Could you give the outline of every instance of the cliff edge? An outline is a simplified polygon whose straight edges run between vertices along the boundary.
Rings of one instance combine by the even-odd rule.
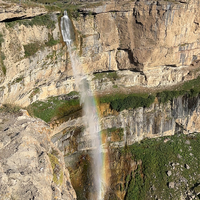
[[[0,132],[1,136],[0,145],[0,192],[1,200],[11,199],[20,200],[34,199],[37,200],[51,200],[55,199],[64,200],[72,200],[76,199],[76,195],[70,181],[68,171],[65,167],[63,156],[59,150],[54,146],[49,137],[50,131],[49,127],[41,120],[32,118],[27,115],[26,111],[21,111],[16,114],[10,114],[4,112],[0,113]]]

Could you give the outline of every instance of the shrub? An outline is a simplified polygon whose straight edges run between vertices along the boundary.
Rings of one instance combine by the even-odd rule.
[[[146,98],[140,96],[130,95],[124,98],[119,98],[112,101],[110,103],[111,108],[117,111],[120,111],[131,108],[144,107],[149,107],[154,101],[155,97],[151,95],[150,95]]]
[[[54,40],[53,36],[50,34],[48,34],[48,41],[45,43],[46,45],[51,47],[52,46],[56,45],[58,42],[59,44],[59,40]]]
[[[29,57],[33,55],[41,48],[41,44],[37,42],[33,43],[32,43],[25,45],[24,44],[25,56],[25,57]]]
[[[185,92],[181,90],[182,91],[165,91],[158,93],[157,92],[157,96],[158,98],[160,103],[165,103],[169,101],[171,101],[175,98],[179,96],[184,94]]]
[[[16,105],[10,104],[3,104],[2,108],[1,106],[0,108],[0,112],[13,113],[13,114],[20,113],[20,111],[21,107]]]

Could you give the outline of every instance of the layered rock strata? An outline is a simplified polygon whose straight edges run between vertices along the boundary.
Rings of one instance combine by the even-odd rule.
[[[120,89],[138,86],[146,87],[165,87],[175,85],[184,81],[193,79],[199,75],[199,34],[198,1],[176,1],[172,2],[162,1],[134,1],[107,1],[96,4],[94,8],[82,8],[73,14],[71,16],[74,31],[76,38],[76,47],[79,52],[82,63],[82,67],[86,74],[90,74],[98,72],[104,72],[117,71],[119,78],[113,81],[106,79],[96,80],[91,75],[88,79],[93,80],[91,84],[95,91],[100,92],[106,89],[111,89],[117,85]],[[51,15],[51,19],[55,24],[54,28],[48,26],[35,24],[29,25],[25,25],[22,19],[33,20],[36,16],[45,14],[47,11],[42,7],[22,7],[9,5],[2,3],[2,15],[5,14],[0,24],[1,48],[0,103],[15,103],[21,105],[26,106],[35,101],[45,99],[50,96],[65,94],[77,89],[76,85],[74,81],[67,51],[62,41],[59,25],[59,20],[55,13]],[[38,50],[31,55],[26,54],[26,47],[30,49],[35,45],[39,45]],[[60,43],[47,45],[47,42],[52,39],[58,41],[60,38]],[[9,26],[9,22],[14,22],[18,20],[13,26]]]
[[[106,115],[101,118],[101,129],[106,130],[114,128],[115,129],[123,128],[123,137],[117,141],[112,138],[112,134],[107,136],[102,145],[104,146],[105,142],[110,142],[110,146],[123,146],[126,144],[130,145],[136,142],[140,141],[145,138],[153,138],[165,136],[169,135],[173,135],[179,132],[183,132],[186,134],[197,132],[200,132],[200,125],[199,123],[200,119],[199,115],[200,111],[200,100],[199,96],[190,98],[186,96],[180,96],[172,101],[164,104],[161,104],[157,102],[153,103],[149,108],[139,108],[135,109],[125,110],[119,113],[114,113],[109,110],[109,107],[104,107],[104,110],[100,110]],[[83,124],[84,118],[78,118],[61,124],[60,126],[54,128],[52,139],[53,143],[66,155],[76,152],[91,149],[95,147],[95,143],[91,139],[84,131]]]
[[[161,66],[172,66],[177,67],[190,65],[195,61],[199,60],[199,20],[198,16],[199,10],[198,5],[198,1],[158,1],[145,1],[141,0],[136,2],[128,1],[112,1],[93,9],[83,9],[82,14],[73,21],[76,28],[82,34],[81,38],[82,42],[80,47],[85,65],[87,71],[100,71],[126,69],[135,69],[141,71],[146,71]]]

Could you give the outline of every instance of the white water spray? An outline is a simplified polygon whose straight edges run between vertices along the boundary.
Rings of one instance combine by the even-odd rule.
[[[100,132],[100,128],[99,124],[97,111],[96,107],[94,103],[94,98],[87,79],[86,79],[78,56],[77,55],[76,51],[72,49],[73,45],[72,32],[71,33],[72,27],[71,22],[68,16],[66,11],[65,10],[64,15],[61,19],[61,29],[64,42],[65,41],[68,48],[69,53],[75,81],[80,91],[81,103],[83,103],[83,108],[85,119],[86,133],[88,133],[90,138],[92,142],[93,152],[93,159],[94,167],[93,165],[94,175],[94,179],[95,187],[97,191],[97,199],[95,200],[102,200],[104,199],[103,184],[104,180],[101,180],[102,170],[102,160],[101,155],[102,149],[101,151],[100,135],[99,137]]]

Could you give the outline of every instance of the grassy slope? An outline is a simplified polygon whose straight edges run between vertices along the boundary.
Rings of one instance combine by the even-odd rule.
[[[152,139],[148,139],[144,140],[140,143],[136,143],[124,150],[123,148],[122,153],[131,152],[133,160],[142,160],[142,165],[138,167],[136,171],[132,173],[131,178],[128,182],[129,185],[125,199],[130,200],[135,200],[156,199],[156,195],[160,199],[179,199],[180,197],[181,191],[183,191],[187,188],[185,183],[179,181],[184,178],[188,181],[189,189],[193,188],[199,181],[199,177],[194,174],[200,174],[199,162],[200,158],[199,150],[200,152],[200,134],[186,135],[181,134],[168,137],[170,140],[166,142],[163,141],[167,138]],[[175,182],[176,185],[174,189],[169,188],[168,185],[169,182]],[[172,176],[167,176],[166,172],[169,170],[172,172]],[[185,169],[185,164],[189,165],[191,169]]]
[[[52,120],[56,118],[61,118],[71,114],[79,110],[81,110],[79,99],[63,100],[58,97],[51,97],[44,101],[37,101],[28,106],[27,109],[31,115],[35,116],[42,119],[46,122],[50,122]],[[73,95],[77,95],[77,93],[76,92],[72,92],[65,96],[67,96],[69,97]]]

